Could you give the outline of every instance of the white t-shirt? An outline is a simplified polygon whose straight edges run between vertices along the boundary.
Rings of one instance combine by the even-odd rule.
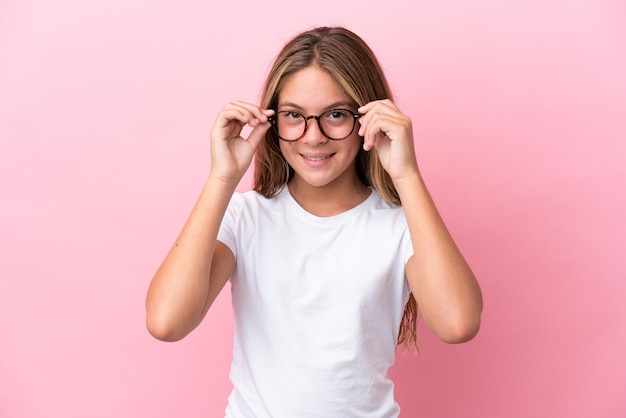
[[[233,195],[217,238],[230,248],[236,258],[236,268],[231,281],[232,301],[235,323],[233,360],[230,377],[234,387],[228,401],[226,418],[247,418],[368,417],[375,418],[397,417],[399,413],[388,371],[395,359],[395,349],[402,316],[409,294],[404,266],[413,252],[403,208],[386,203],[375,190],[357,207],[335,216],[317,217],[305,211],[293,198],[286,186],[276,197],[268,199],[253,191]]]

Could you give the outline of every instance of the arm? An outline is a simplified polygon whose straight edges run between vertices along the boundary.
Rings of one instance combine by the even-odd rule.
[[[267,118],[272,112],[263,110],[251,104],[236,102],[228,105],[220,112],[211,133],[211,151],[212,161],[211,172],[195,206],[177,239],[153,278],[147,292],[146,307],[146,321],[149,332],[157,338],[166,341],[181,340],[199,324],[232,273],[235,265],[234,255],[225,245],[217,241],[218,231],[228,204],[237,185],[249,166],[256,149],[268,128]],[[240,135],[242,128],[247,123],[253,128],[248,138],[244,140]]]
[[[364,136],[364,149],[375,148],[383,166],[390,175],[402,202],[413,246],[414,254],[407,263],[407,276],[410,288],[416,299],[425,323],[443,340],[450,343],[468,342],[479,331],[482,308],[482,294],[474,275],[455,243],[438,212],[419,171],[413,146],[412,125],[410,119],[401,113],[392,102],[386,100],[367,104],[358,111],[366,115],[361,120],[360,134]]]

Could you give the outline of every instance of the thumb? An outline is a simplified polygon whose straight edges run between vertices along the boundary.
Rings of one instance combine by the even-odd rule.
[[[261,123],[254,127],[248,136],[247,141],[254,150],[256,150],[260,143],[271,126],[270,123]]]

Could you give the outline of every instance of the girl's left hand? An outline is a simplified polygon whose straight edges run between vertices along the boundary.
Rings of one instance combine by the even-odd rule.
[[[414,149],[412,125],[411,119],[402,113],[392,101],[386,99],[368,103],[357,110],[364,116],[359,118],[360,128],[358,134],[364,138],[363,149],[368,151],[374,148],[377,152],[384,169],[388,172],[394,182],[404,177],[418,172],[418,168]]]

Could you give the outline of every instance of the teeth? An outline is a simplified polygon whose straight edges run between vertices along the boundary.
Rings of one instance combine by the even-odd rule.
[[[315,157],[305,156],[303,157],[311,161],[320,161],[330,157],[330,155],[325,155],[327,156]]]

